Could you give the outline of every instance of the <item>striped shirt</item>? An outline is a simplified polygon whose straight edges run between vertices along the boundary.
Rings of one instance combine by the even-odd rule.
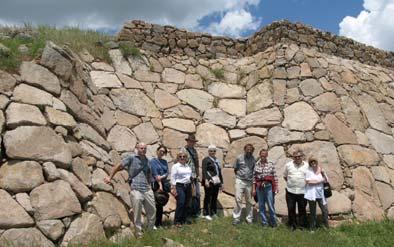
[[[253,173],[254,181],[252,182],[256,183],[258,181],[263,181],[264,177],[269,176],[274,177],[274,182],[273,187],[278,188],[278,178],[276,172],[274,163],[270,161],[263,163],[260,159],[255,165]]]

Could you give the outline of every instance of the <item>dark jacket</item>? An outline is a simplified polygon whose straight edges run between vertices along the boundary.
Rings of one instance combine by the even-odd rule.
[[[209,180],[207,181],[211,180],[211,177],[214,176],[218,175],[222,185],[223,183],[223,179],[220,164],[216,165],[214,161],[208,156],[202,160],[202,180],[203,186],[205,183],[205,179]],[[219,175],[217,173],[216,166],[217,166]]]

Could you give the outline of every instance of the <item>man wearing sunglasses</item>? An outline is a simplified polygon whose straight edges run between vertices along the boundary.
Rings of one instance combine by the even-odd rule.
[[[307,223],[306,210],[307,202],[304,197],[305,189],[305,174],[308,168],[308,164],[303,160],[304,156],[303,152],[300,150],[296,150],[293,154],[293,160],[289,162],[285,165],[284,179],[287,183],[286,192],[286,200],[288,211],[288,224],[291,229],[295,230],[298,224],[302,228],[307,228]],[[298,207],[298,213],[299,221],[297,225],[296,217],[296,204]]]

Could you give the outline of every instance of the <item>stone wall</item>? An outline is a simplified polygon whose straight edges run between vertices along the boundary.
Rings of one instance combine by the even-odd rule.
[[[294,44],[279,43],[253,55],[240,58],[197,59],[193,56],[153,54],[142,50],[141,56],[124,58],[117,46],[110,50],[111,64],[96,60],[87,54],[75,54],[67,48],[61,48],[49,42],[38,62],[23,62],[17,75],[0,71],[0,126],[2,159],[0,169],[0,244],[9,241],[19,246],[30,244],[40,246],[66,245],[70,243],[84,243],[100,237],[107,237],[115,241],[123,236],[131,236],[130,200],[126,171],[119,172],[109,186],[102,181],[124,154],[131,152],[138,141],[148,143],[148,156],[153,156],[160,142],[171,150],[166,158],[171,164],[188,133],[196,133],[200,158],[207,155],[207,145],[214,144],[219,147],[218,157],[223,161],[224,191],[218,198],[225,215],[233,207],[234,179],[233,169],[229,168],[246,143],[252,143],[258,152],[261,148],[269,149],[269,158],[275,162],[280,181],[276,204],[278,216],[287,215],[284,193],[285,183],[282,177],[284,165],[293,149],[301,148],[307,156],[315,155],[327,172],[334,190],[333,195],[328,202],[332,223],[354,216],[358,220],[377,220],[394,217],[394,71],[383,67],[366,65],[354,60],[348,60]],[[173,212],[176,203],[172,197],[164,211]]]
[[[163,54],[173,54],[184,55],[201,58],[240,57],[253,55],[279,43],[295,44],[302,47],[313,48],[320,52],[348,59],[356,60],[369,65],[379,65],[390,68],[394,68],[394,53],[381,50],[355,41],[351,39],[331,34],[300,23],[295,24],[285,20],[273,23],[263,28],[252,36],[247,39],[233,39],[226,37],[214,36],[204,33],[188,32],[184,29],[180,29],[170,26],[163,26],[142,22],[144,21],[130,21],[125,24],[118,37],[119,41],[132,41],[137,47],[155,52],[159,52]]]

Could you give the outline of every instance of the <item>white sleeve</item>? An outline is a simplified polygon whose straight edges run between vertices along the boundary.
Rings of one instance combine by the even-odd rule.
[[[174,187],[176,184],[175,179],[176,169],[177,165],[175,164],[174,164],[171,169],[171,183]]]
[[[311,171],[307,170],[305,174],[305,180],[306,180],[308,181],[313,180],[313,175],[314,175]]]

